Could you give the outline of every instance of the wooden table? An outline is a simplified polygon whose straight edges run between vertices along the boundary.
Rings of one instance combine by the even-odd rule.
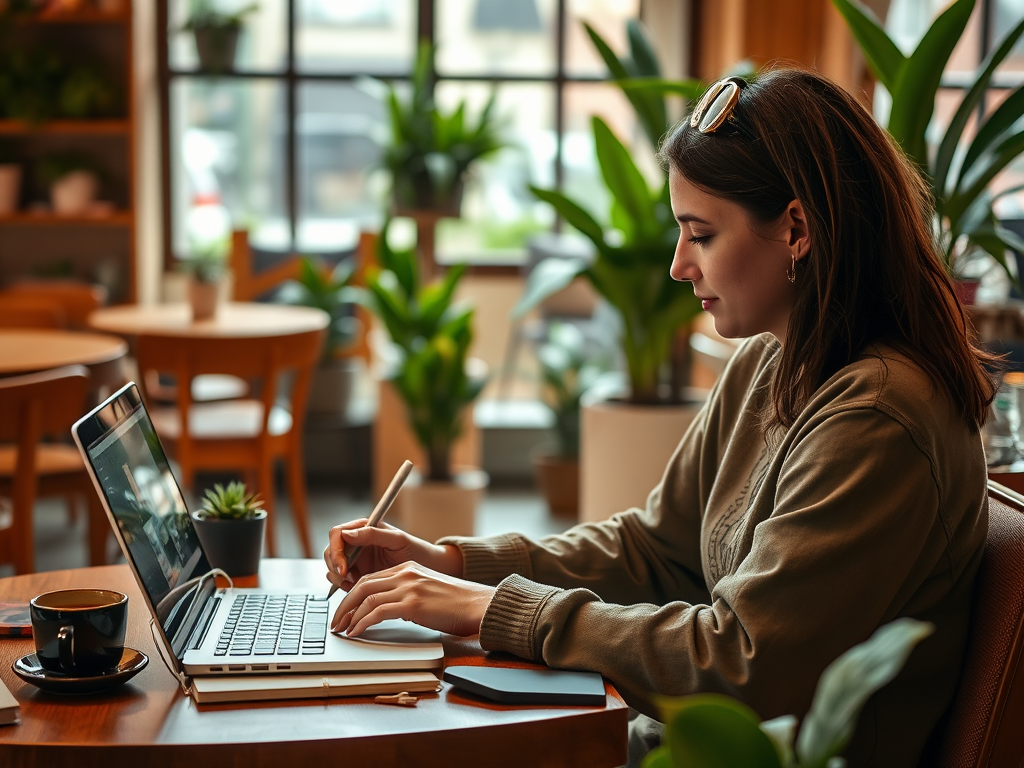
[[[301,333],[325,328],[329,321],[328,315],[320,310],[306,307],[264,303],[226,303],[220,306],[215,318],[196,322],[192,318],[190,306],[185,303],[151,305],[127,305],[104,308],[91,313],[88,320],[90,326],[98,330],[129,336],[141,333],[176,336],[199,337],[268,337]]]
[[[0,376],[7,376],[33,373],[71,365],[84,365],[90,369],[94,383],[114,385],[123,375],[121,366],[128,349],[127,344],[120,338],[103,334],[44,329],[10,329],[0,331]]]
[[[498,705],[454,690],[445,682],[439,694],[422,699],[415,709],[374,704],[371,697],[198,706],[184,695],[156,652],[139,590],[126,565],[40,573],[0,580],[0,601],[25,601],[42,591],[79,586],[112,588],[129,594],[128,645],[149,655],[150,665],[126,685],[102,695],[70,697],[47,693],[21,682],[10,668],[15,659],[33,650],[31,639],[7,638],[0,640],[0,676],[21,704],[21,725],[0,728],[0,764],[26,767],[75,768],[246,766],[370,766],[374,768],[547,766],[600,768],[625,764],[627,707],[609,685],[604,707],[518,707]],[[326,584],[322,560],[263,560],[259,580],[264,585],[320,589]],[[445,663],[535,667],[510,656],[485,656],[476,640],[444,636]]]

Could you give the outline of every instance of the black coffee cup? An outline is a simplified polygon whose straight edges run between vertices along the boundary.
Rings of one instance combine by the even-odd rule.
[[[117,591],[102,589],[70,589],[44,593],[30,600],[30,612],[37,657],[41,666],[48,671],[75,677],[93,676],[113,671],[118,665],[123,654],[127,620],[128,596]]]

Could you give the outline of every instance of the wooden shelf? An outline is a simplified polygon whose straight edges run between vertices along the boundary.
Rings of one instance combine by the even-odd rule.
[[[68,120],[50,120],[37,124],[28,123],[24,121],[2,119],[0,123],[0,135],[73,135],[78,136],[101,135],[128,135],[131,130],[130,121],[122,119]]]
[[[108,215],[86,215],[64,216],[51,213],[19,212],[13,214],[0,216],[0,225],[29,226],[121,227],[127,227],[133,225],[134,217],[132,211],[117,211]]]
[[[15,16],[15,23],[24,25],[35,24],[108,24],[121,25],[129,22],[131,16],[125,11],[114,13],[105,13],[95,8],[86,6],[73,12],[51,10],[29,15]]]

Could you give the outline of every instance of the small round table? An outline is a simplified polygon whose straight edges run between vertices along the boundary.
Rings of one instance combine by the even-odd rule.
[[[127,352],[127,345],[122,339],[109,335],[71,331],[43,329],[12,329],[0,331],[0,377],[32,373],[73,365],[84,365],[94,373],[102,373],[118,365]]]
[[[228,338],[281,336],[317,330],[327,326],[330,317],[324,312],[315,308],[264,303],[233,303],[222,304],[214,317],[208,320],[193,321],[190,306],[186,303],[151,305],[126,305],[99,309],[90,314],[88,321],[90,326],[98,330],[129,336],[141,333],[171,336],[200,337],[223,337]]]

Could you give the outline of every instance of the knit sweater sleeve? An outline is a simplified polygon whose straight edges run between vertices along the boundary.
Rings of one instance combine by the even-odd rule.
[[[506,651],[556,667],[596,670],[612,681],[632,706],[656,717],[653,696],[719,691],[742,699],[765,717],[801,711],[823,667],[894,614],[935,564],[920,561],[943,556],[947,540],[938,513],[939,496],[930,460],[904,426],[877,409],[865,408],[840,411],[824,418],[794,445],[779,476],[773,514],[756,527],[750,552],[733,572],[721,578],[705,601],[612,603],[596,589],[543,586],[529,573],[508,575],[500,584],[483,620],[480,642],[485,649]],[[600,531],[617,530],[637,548],[650,546],[658,537],[643,530],[640,515],[626,515]],[[677,482],[670,471],[665,482]],[[617,551],[629,558],[629,547]]]
[[[703,410],[690,426],[673,455],[660,484],[649,494],[645,508],[628,510],[602,522],[576,525],[566,533],[534,540],[515,533],[483,538],[447,537],[437,543],[457,545],[463,554],[464,578],[494,586],[511,577],[522,577],[516,584],[526,580],[563,589],[584,588],[610,602],[662,602],[670,596],[684,595],[696,601],[708,597],[701,570],[699,538],[700,524],[700,502],[697,490],[697,458],[704,442],[705,414]]]

